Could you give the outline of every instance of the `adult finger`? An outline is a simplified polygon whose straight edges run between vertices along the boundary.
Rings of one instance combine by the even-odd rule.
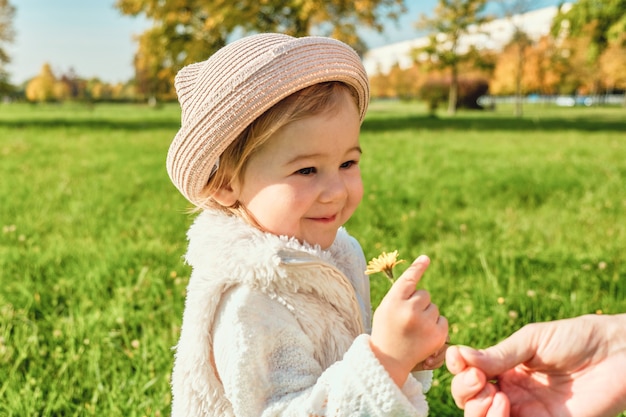
[[[476,367],[480,369],[489,377],[493,377],[499,375],[512,368],[531,359],[536,354],[536,343],[530,328],[527,326],[514,333],[509,337],[496,345],[482,350],[477,350],[464,346],[459,346],[459,352],[467,365]]]
[[[467,365],[462,355],[460,354],[458,346],[449,346],[446,352],[446,367],[451,373],[455,375],[467,368]]]
[[[504,393],[500,392],[496,392],[493,399],[492,403],[487,413],[486,417],[510,417],[510,402],[508,398]]]
[[[465,408],[464,417],[492,417],[490,412],[497,392],[495,387],[488,383],[479,393],[465,403]]]
[[[430,259],[425,255],[420,255],[402,275],[397,280],[390,291],[398,292],[403,299],[408,299],[416,291],[416,287],[430,263]]]
[[[459,408],[464,409],[467,403],[475,399],[486,387],[488,385],[484,374],[479,370],[475,368],[468,368],[452,378],[451,387],[451,392],[456,403]],[[483,393],[482,403],[486,397],[485,393]]]

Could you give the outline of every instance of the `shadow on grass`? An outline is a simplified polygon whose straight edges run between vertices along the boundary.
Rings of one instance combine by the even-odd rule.
[[[597,131],[609,131],[626,132],[626,116],[624,120],[604,119],[595,119],[591,117],[565,118],[525,116],[524,118],[487,116],[480,115],[479,117],[459,115],[452,117],[439,118],[435,116],[397,115],[388,112],[384,117],[375,117],[366,119],[361,130],[375,132],[417,129],[434,130],[454,130],[465,131],[469,130],[488,131],[506,130],[515,131],[534,131],[538,130],[549,131],[575,130],[592,132]]]
[[[538,130],[549,131],[575,130],[592,132],[597,131],[609,131],[626,132],[626,117],[622,120],[607,118],[581,117],[538,117],[531,115],[520,118],[513,117],[493,116],[481,113],[466,115],[462,114],[452,117],[441,117],[425,115],[418,115],[396,114],[390,112],[383,115],[374,113],[366,119],[363,125],[363,131],[378,132],[382,131],[417,130],[454,130],[465,131],[469,130],[482,131],[533,131]],[[121,130],[136,131],[148,129],[164,129],[177,130],[181,127],[179,118],[132,119],[80,118],[62,117],[60,118],[21,118],[17,120],[0,120],[0,126],[15,128],[84,128],[106,130]]]

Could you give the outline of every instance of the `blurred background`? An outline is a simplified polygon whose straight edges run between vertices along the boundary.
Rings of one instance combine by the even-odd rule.
[[[362,55],[371,80],[373,98],[419,99],[428,103],[433,110],[440,106],[453,113],[457,107],[488,108],[500,102],[517,102],[516,112],[521,115],[523,102],[551,101],[563,106],[611,104],[625,104],[626,74],[626,4],[623,0],[591,1],[468,0],[452,2],[435,1],[367,0],[352,3],[339,0],[290,2],[280,1],[255,2],[128,0],[95,0],[89,3],[71,0],[48,2],[43,0],[1,1],[0,6],[0,96],[5,101],[56,102],[71,101],[97,102],[104,101],[163,102],[176,100],[172,78],[183,65],[203,60],[227,42],[249,33],[268,31],[284,32],[295,36],[320,35],[336,37],[350,44]]]

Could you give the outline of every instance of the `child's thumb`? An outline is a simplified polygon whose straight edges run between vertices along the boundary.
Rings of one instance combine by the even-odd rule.
[[[408,299],[416,290],[416,286],[420,281],[425,271],[429,267],[430,259],[425,255],[420,255],[399,278],[394,285],[394,290],[399,292],[402,298]]]

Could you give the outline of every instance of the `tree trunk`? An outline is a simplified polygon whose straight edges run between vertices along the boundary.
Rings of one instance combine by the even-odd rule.
[[[518,60],[517,64],[515,80],[516,88],[515,111],[515,116],[519,118],[523,117],[523,108],[522,85],[523,70],[524,64],[525,44],[520,42],[518,45]]]
[[[451,70],[451,79],[449,93],[448,114],[452,115],[456,115],[458,96],[458,71],[456,65],[452,65]]]

